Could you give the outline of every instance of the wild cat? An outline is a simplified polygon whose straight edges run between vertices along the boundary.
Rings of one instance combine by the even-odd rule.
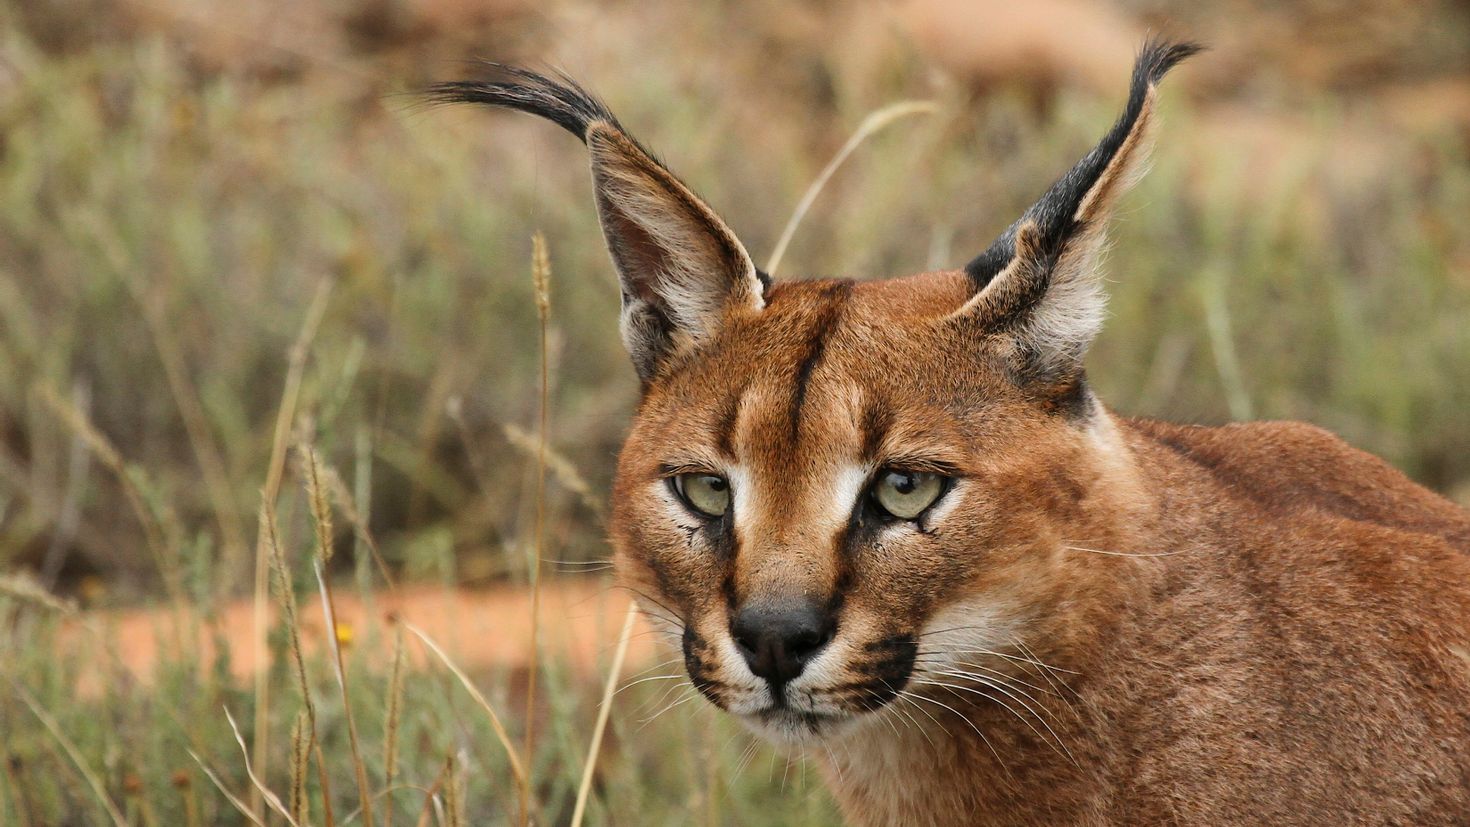
[[[1088,389],[1083,359],[1104,315],[1098,259],[1108,216],[1143,162],[1160,78],[1197,46],[1151,40],[1139,53],[1125,110],[1104,138],[985,251],[963,268],[880,281],[770,279],[716,214],[625,131],[604,105],[568,79],[500,66],[498,78],[436,86],[436,99],[513,108],[549,119],[581,138],[590,151],[598,214],[622,285],[621,331],[643,390],[618,466],[611,520],[617,576],[682,650],[690,681],[708,700],[765,736],[810,752],[852,824],[1470,824],[1470,514],[1309,424],[1259,423],[1206,428],[1115,416]]]

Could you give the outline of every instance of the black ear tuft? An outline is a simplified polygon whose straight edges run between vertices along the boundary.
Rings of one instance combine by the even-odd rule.
[[[578,137],[587,146],[599,218],[614,265],[618,269],[623,301],[621,332],[640,376],[647,384],[670,359],[711,338],[728,313],[761,311],[769,278],[758,272],[743,245],[720,217],[619,124],[606,105],[562,73],[545,74],[517,67],[489,63],[490,79],[441,83],[425,90],[429,103],[470,103],[517,110],[550,120]]]
[[[1016,231],[1027,221],[1036,223],[1038,251],[1045,255],[1056,256],[1077,228],[1079,208],[1132,134],[1143,111],[1149,93],[1169,70],[1188,57],[1202,51],[1203,46],[1192,41],[1171,42],[1151,37],[1144,44],[1134,65],[1128,101],[1123,113],[1097,145],[1060,179],[1019,219],[984,252],[965,267],[977,291],[984,287],[1014,259]]]
[[[485,61],[493,76],[484,80],[441,82],[430,87],[424,93],[428,102],[433,104],[470,103],[511,109],[535,115],[555,123],[585,142],[589,126],[594,123],[603,122],[622,129],[605,104],[563,73],[557,72],[553,76],[518,67]]]

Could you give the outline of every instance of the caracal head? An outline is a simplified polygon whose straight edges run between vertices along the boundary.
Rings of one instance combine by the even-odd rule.
[[[502,66],[499,79],[437,86],[437,98],[516,108],[554,120],[588,144],[600,220],[622,285],[621,331],[642,385],[642,397],[618,465],[611,524],[618,578],[682,654],[691,683],[709,700],[775,741],[802,742],[858,731],[891,707],[986,653],[1017,651],[1039,635],[1066,635],[1057,617],[1090,580],[1070,546],[1103,547],[1127,530],[1136,495],[1110,419],[1086,386],[1082,359],[1104,316],[1097,264],[1108,214],[1143,162],[1159,79],[1195,45],[1146,43],[1136,65],[1126,110],[1102,140],[985,251],[962,269],[871,282],[791,280],[772,283],[721,219],[623,129],[602,104],[568,80]]]

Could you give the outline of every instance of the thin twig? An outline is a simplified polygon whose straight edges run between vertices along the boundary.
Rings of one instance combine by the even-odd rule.
[[[268,827],[262,817],[256,815],[253,809],[227,788],[222,781],[197,753],[191,749],[187,752],[198,764],[206,775],[226,799],[235,808],[252,823],[261,827]]]
[[[282,803],[277,795],[268,789],[264,783],[256,774],[252,766],[249,752],[237,724],[226,706],[224,710],[226,718],[241,752],[247,775],[251,782],[266,804],[283,816],[292,827],[300,827],[299,823],[286,806]]]
[[[88,766],[76,745],[67,736],[57,722],[23,686],[7,676],[15,693],[38,719],[62,748],[94,793],[100,805],[117,827],[128,827],[128,822],[107,794],[104,784],[92,769]]]
[[[529,819],[530,797],[529,781],[522,760],[500,718],[488,701],[463,670],[424,632],[410,622],[403,621],[403,626],[421,640],[455,676],[470,695],[486,713],[494,733],[506,751],[511,771],[518,788],[522,824]]]
[[[931,101],[900,101],[870,113],[819,174],[805,192],[783,230],[766,268],[767,274],[774,275],[801,221],[831,177],[852,152],[867,138],[896,120],[915,114],[929,114],[937,111],[938,105]]]
[[[541,561],[545,556],[545,531],[547,448],[549,412],[549,382],[548,325],[550,310],[549,282],[551,273],[548,253],[544,236],[538,231],[532,238],[532,273],[534,294],[538,317],[539,345],[539,424],[537,451],[533,560],[528,568],[531,582],[531,609],[527,688],[525,707],[525,742],[524,753],[528,761],[528,774],[535,767],[535,706],[539,661],[539,632],[541,589]],[[529,812],[523,809],[520,818],[521,827],[525,827]]]
[[[598,715],[579,787],[570,827],[580,827],[591,788],[595,767],[608,720],[613,698],[638,612],[637,602],[630,602],[605,685]]]
[[[306,362],[313,341],[326,310],[332,287],[331,278],[322,278],[304,317],[301,328],[288,353],[287,369],[273,433],[272,446],[262,500],[274,508],[283,478],[291,424],[294,420]],[[267,636],[270,568],[267,551],[258,541],[254,569],[252,622],[253,642],[257,664],[266,664],[269,652]],[[255,714],[253,747],[263,775],[268,770],[270,703],[269,669],[257,668],[254,676]],[[253,809],[259,810],[260,802],[252,799]],[[329,802],[330,798],[323,786],[323,798]],[[313,739],[316,734],[313,720]],[[318,769],[325,778],[325,770]]]

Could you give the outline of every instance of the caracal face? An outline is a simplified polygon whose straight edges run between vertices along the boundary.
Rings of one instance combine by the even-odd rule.
[[[644,391],[617,469],[611,529],[618,578],[683,655],[690,681],[710,701],[774,740],[805,743],[851,732],[958,676],[984,682],[986,668],[1004,680],[1005,653],[1025,652],[1027,638],[1064,636],[1072,591],[1087,588],[1067,547],[1108,548],[1140,508],[1110,417],[1087,389],[1082,360],[1104,314],[1097,266],[1107,216],[1140,165],[1160,77],[1198,47],[1153,41],[1139,55],[1125,112],[1098,145],[966,268],[884,281],[772,281],[718,216],[624,130],[607,108],[569,80],[503,66],[498,80],[441,84],[435,97],[513,108],[547,117],[582,139],[588,146],[599,217],[622,288],[621,332]]]
[[[639,596],[651,619],[681,649],[692,684],[709,700],[775,741],[800,742],[844,731],[900,697],[982,658],[986,652],[1011,651],[1066,571],[1058,545],[1098,543],[1084,484],[1069,483],[1059,496],[1056,480],[1100,475],[1092,449],[1095,420],[1089,399],[1030,398],[1003,377],[1001,359],[949,316],[964,304],[972,287],[959,271],[875,283],[801,282],[773,286],[762,311],[730,320],[717,338],[650,387],[621,456],[615,500],[618,578]],[[724,491],[711,493],[702,478],[723,481]]]

